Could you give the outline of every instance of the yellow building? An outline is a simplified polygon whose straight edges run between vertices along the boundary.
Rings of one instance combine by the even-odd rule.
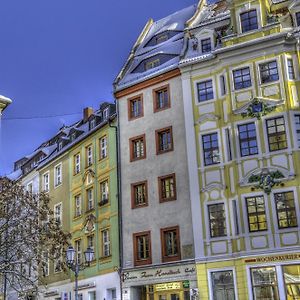
[[[186,35],[186,48],[180,63],[182,79],[191,199],[194,223],[195,253],[197,268],[199,299],[287,299],[300,299],[300,216],[299,212],[300,182],[300,82],[299,61],[300,1],[256,0],[208,1],[200,0],[196,14],[187,22]]]

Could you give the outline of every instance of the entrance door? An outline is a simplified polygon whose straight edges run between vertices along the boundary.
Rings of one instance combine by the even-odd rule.
[[[158,293],[156,298],[154,299],[157,300],[184,300],[182,292],[164,292],[162,293]]]

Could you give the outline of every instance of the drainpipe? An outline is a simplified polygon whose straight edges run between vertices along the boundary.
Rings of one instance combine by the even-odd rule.
[[[117,113],[117,126],[110,125],[112,120],[110,118],[108,123],[110,127],[115,129],[116,137],[116,142],[117,170],[117,176],[118,198],[118,223],[119,231],[118,229],[119,237],[119,267],[117,270],[119,275],[120,283],[120,299],[123,300],[122,287],[122,277],[123,255],[122,234],[122,213],[121,215],[122,207],[122,203],[121,198],[122,200],[121,185],[121,172],[120,151],[120,145],[119,140],[120,140],[118,127],[119,129],[119,112],[118,101],[115,100],[115,102]]]

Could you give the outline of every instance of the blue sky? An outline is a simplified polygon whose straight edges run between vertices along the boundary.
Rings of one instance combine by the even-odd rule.
[[[69,124],[81,118],[82,109],[87,106],[97,108],[102,101],[113,101],[112,82],[124,63],[135,40],[149,18],[157,20],[185,7],[197,3],[196,0],[129,0],[125,1],[81,0],[11,0],[0,2],[0,16],[1,20],[0,33],[0,94],[11,98],[13,102],[4,113],[1,126],[0,153],[0,175],[9,173],[13,167],[13,162],[30,153],[44,141],[56,133],[63,124]]]

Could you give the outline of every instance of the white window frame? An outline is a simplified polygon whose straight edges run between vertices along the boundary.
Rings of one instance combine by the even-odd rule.
[[[103,109],[102,116],[103,116],[103,120],[107,120],[109,116],[109,107],[105,107],[107,108]]]
[[[284,64],[285,69],[286,77],[288,81],[294,82],[298,80],[299,80],[299,67],[296,56],[294,55],[286,55],[285,57]],[[288,60],[292,60],[293,65],[294,77],[295,77],[294,79],[290,79],[289,75],[288,66]]]
[[[253,75],[254,73],[254,69],[252,64],[247,63],[232,67],[229,69],[230,73],[230,80],[231,92],[234,93],[243,93],[249,91],[253,91],[253,95],[255,89],[256,81]],[[250,72],[251,82],[251,86],[249,87],[238,89],[237,90],[235,89],[234,78],[234,71],[236,71],[245,68],[249,68]]]
[[[107,200],[109,200],[109,182],[108,178],[100,182],[100,201]],[[104,187],[106,189],[103,189],[103,185]]]
[[[27,191],[33,193],[33,181],[29,181],[31,182],[27,183],[26,188]],[[31,185],[31,191],[29,188]]]
[[[208,77],[202,78],[198,80],[194,81],[194,92],[195,104],[196,106],[200,106],[212,103],[216,101],[217,97],[217,92],[215,78],[214,76],[210,76]],[[199,102],[198,97],[198,84],[201,83],[208,81],[212,80],[213,94],[213,98],[208,100]]]
[[[63,212],[63,207],[62,202],[60,202],[54,205],[54,211],[53,209],[54,215],[55,220],[58,220],[60,225],[61,226],[62,226],[62,222],[63,218],[62,220]],[[57,213],[57,208],[60,207],[60,211],[58,215]]]
[[[81,169],[81,157],[80,153],[78,153],[74,155],[74,173],[75,175],[80,173]]]
[[[93,145],[91,144],[87,146],[86,149],[86,159],[87,167],[91,166],[93,163]]]
[[[111,256],[111,243],[110,234],[110,230],[109,228],[105,228],[101,230],[101,234],[102,248],[102,257],[106,257]],[[106,247],[108,247],[108,253],[106,256]],[[104,232],[106,232],[106,236],[105,236],[104,237]],[[106,237],[106,239],[104,238]]]
[[[259,31],[262,27],[262,19],[260,5],[254,5],[250,3],[244,4],[241,8],[236,10],[236,15],[235,15],[237,22],[237,30],[239,35],[245,35],[252,34],[256,31]],[[241,14],[252,10],[256,10],[257,16],[258,29],[250,30],[246,32],[242,32],[241,19]]]
[[[87,208],[86,206],[87,211],[89,211],[95,208],[94,199],[94,190],[92,187],[86,190],[87,200]]]
[[[78,239],[74,241],[75,249],[75,257],[78,264],[82,263],[82,239]]]
[[[61,185],[62,183],[62,163],[57,164],[54,168],[54,186],[55,188]],[[57,170],[60,170],[58,173]]]
[[[255,62],[257,75],[256,84],[257,82],[258,87],[264,87],[280,83],[282,86],[282,80],[283,76],[282,69],[282,65],[278,56],[267,59]],[[260,65],[272,62],[272,61],[276,61],[277,62],[278,76],[279,76],[278,80],[264,83],[262,83],[261,78]],[[260,93],[262,92],[260,89]]]
[[[44,173],[43,176],[43,191],[45,192],[49,192],[50,188],[50,172],[48,171]],[[47,177],[47,182],[46,180]]]
[[[295,119],[296,115],[299,115],[300,117],[300,111],[296,112],[291,112],[290,115],[290,119],[292,120],[291,124],[293,133],[293,143],[294,147],[293,147],[296,151],[300,149],[300,140],[298,145],[297,134],[297,129],[295,125]]]
[[[82,214],[82,195],[80,194],[76,194],[74,197],[74,217],[76,218],[81,216]],[[79,202],[76,201],[78,200]],[[77,213],[78,211],[78,215]]]
[[[100,161],[101,160],[107,157],[107,136],[105,135],[106,136],[102,136],[99,140],[100,157]]]

